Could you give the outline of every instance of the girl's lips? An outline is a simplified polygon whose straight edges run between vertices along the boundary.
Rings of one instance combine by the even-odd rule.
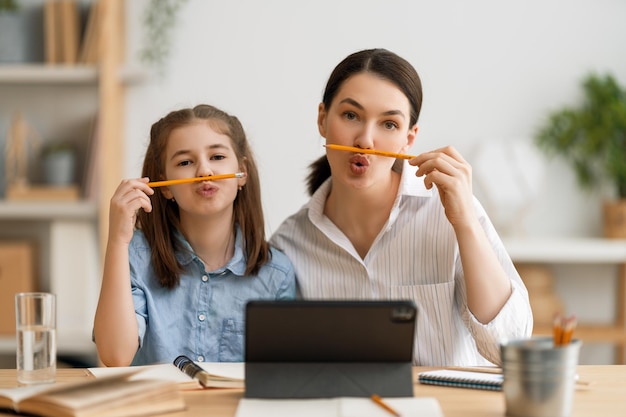
[[[204,195],[208,195],[216,193],[218,189],[219,188],[214,185],[210,183],[204,182],[201,185],[196,188],[196,192],[199,194]]]

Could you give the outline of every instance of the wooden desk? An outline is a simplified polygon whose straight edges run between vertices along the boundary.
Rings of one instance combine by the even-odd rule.
[[[576,390],[572,417],[581,417],[600,416],[604,417],[623,416],[626,405],[626,365],[583,365],[578,368],[579,379],[593,382],[588,390]],[[437,398],[443,410],[445,417],[503,417],[505,413],[504,397],[501,392],[424,385],[415,383],[415,396],[431,396]],[[165,417],[230,417],[234,416],[238,401],[243,395],[242,389],[223,389],[219,390],[206,390],[182,391],[188,407],[186,411],[161,415]],[[92,377],[86,369],[65,368],[57,370],[57,381],[61,382],[78,380]],[[0,370],[0,388],[16,386],[15,370]],[[433,368],[418,367],[413,370],[416,376],[418,372]],[[14,416],[16,415],[0,413],[0,416]]]

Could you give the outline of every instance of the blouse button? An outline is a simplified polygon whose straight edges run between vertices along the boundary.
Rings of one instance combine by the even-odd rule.
[[[197,357],[197,361],[199,362],[203,362],[204,361],[204,357],[201,355]]]
[[[205,319],[206,318],[204,314],[200,314],[198,317],[198,318],[200,321],[204,321]]]
[[[202,278],[201,278],[203,282],[207,282],[208,281],[208,277],[207,275],[203,275]]]

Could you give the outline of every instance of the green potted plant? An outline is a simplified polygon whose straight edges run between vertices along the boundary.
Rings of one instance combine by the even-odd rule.
[[[611,74],[600,75],[593,73],[585,77],[582,83],[584,94],[583,101],[579,107],[566,107],[550,114],[545,123],[536,133],[535,142],[548,156],[560,156],[573,168],[579,184],[586,190],[598,189],[607,183],[612,189],[612,195],[604,201],[604,236],[611,238],[626,238],[626,91]]]

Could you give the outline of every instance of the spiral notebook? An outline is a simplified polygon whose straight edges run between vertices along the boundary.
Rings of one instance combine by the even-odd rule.
[[[439,370],[425,371],[418,374],[418,381],[423,384],[437,385],[477,389],[499,391],[502,389],[503,375],[494,373],[468,371],[445,369]]]

